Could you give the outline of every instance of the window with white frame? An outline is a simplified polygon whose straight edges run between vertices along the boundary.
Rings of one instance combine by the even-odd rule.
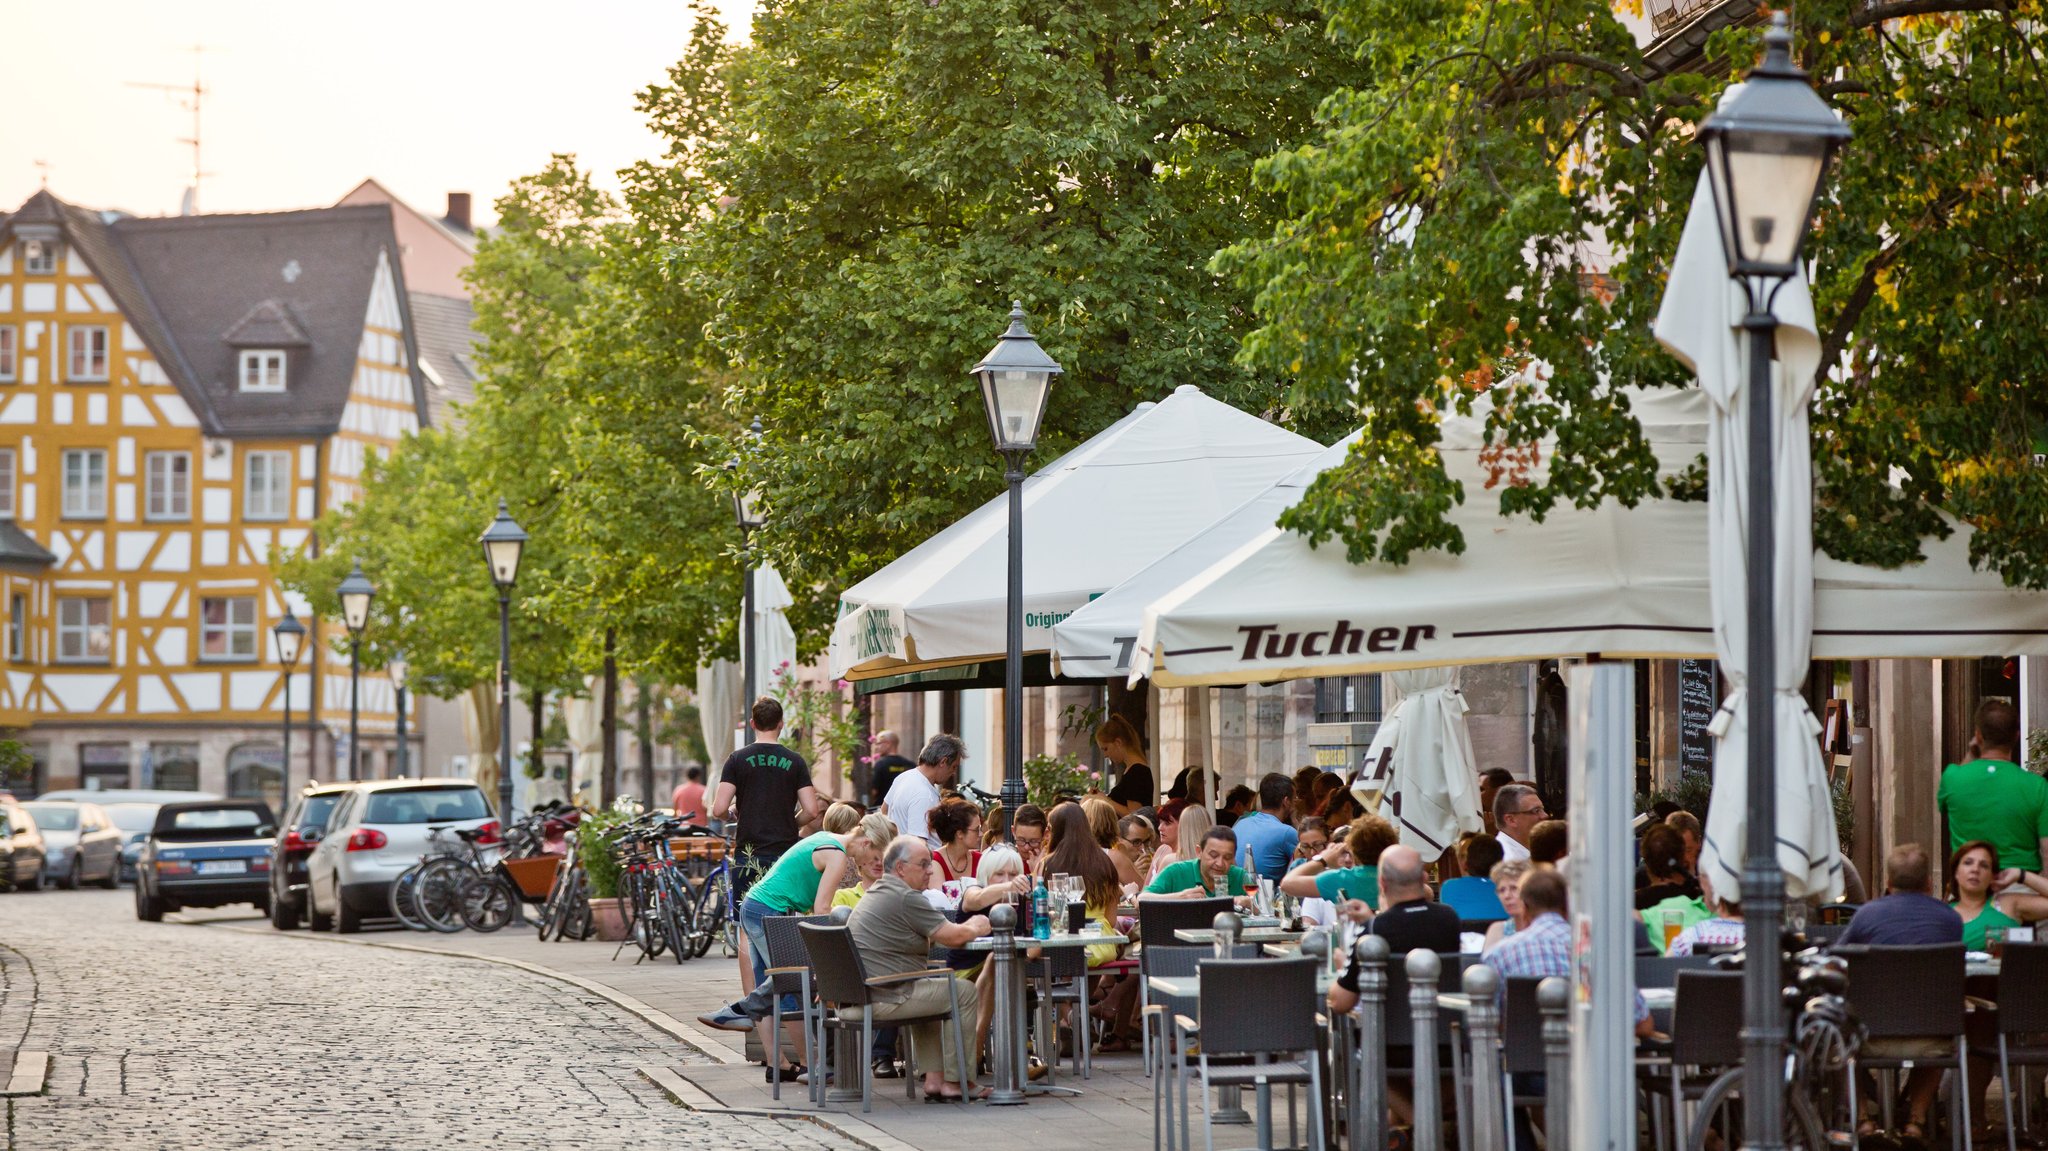
[[[62,662],[105,662],[111,657],[110,599],[103,597],[60,597],[57,602],[57,659]]]
[[[20,254],[24,273],[34,275],[51,275],[56,272],[60,246],[59,241],[48,239],[29,239],[21,242]]]
[[[10,597],[7,625],[7,653],[10,660],[19,663],[27,660],[27,628],[28,596],[17,592]]]
[[[250,596],[235,597],[201,598],[200,651],[202,658],[211,660],[254,659],[258,653],[258,640],[255,598]]]
[[[278,393],[286,390],[286,352],[274,349],[253,349],[240,351],[240,391]]]
[[[145,518],[152,520],[184,520],[190,518],[190,478],[191,458],[188,452],[151,452],[145,456]]]
[[[69,350],[66,379],[69,382],[103,382],[109,379],[109,328],[104,325],[72,325],[68,328]]]
[[[245,458],[246,468],[244,518],[251,520],[282,520],[288,518],[290,487],[290,453],[283,451],[249,451]]]
[[[14,519],[16,514],[17,460],[16,448],[0,448],[0,519]]]
[[[101,449],[68,449],[63,452],[62,461],[63,486],[62,513],[66,518],[104,518],[106,514],[106,452]]]
[[[15,325],[0,325],[0,382],[14,382],[18,377],[17,329]]]

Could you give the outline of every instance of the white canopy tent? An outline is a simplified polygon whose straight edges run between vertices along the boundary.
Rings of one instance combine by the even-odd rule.
[[[1053,625],[1323,450],[1314,442],[1182,385],[1159,403],[1148,403],[1026,479],[1023,490],[1025,652],[1043,653],[1051,647]],[[828,656],[832,675],[859,681],[1001,660],[1006,649],[1007,495],[998,496],[844,593]]]
[[[1391,671],[1406,668],[1595,655],[1607,658],[1715,658],[1705,503],[1659,499],[1628,510],[1609,501],[1592,510],[1558,506],[1540,523],[1499,517],[1499,492],[1486,489],[1478,458],[1483,420],[1479,414],[1444,420],[1440,449],[1448,472],[1465,483],[1466,500],[1449,514],[1463,529],[1467,550],[1459,556],[1432,551],[1404,565],[1348,563],[1340,545],[1312,548],[1297,534],[1272,527],[1153,602],[1139,630],[1132,675],[1150,674],[1160,686],[1228,684]],[[1968,558],[1970,529],[1959,524],[1948,540],[1923,540],[1924,562],[1891,571],[1814,557],[1814,659],[2048,654],[2048,594],[2008,589],[1996,574],[1972,570]],[[1667,471],[1689,464],[1706,448],[1706,399],[1699,389],[1660,389],[1632,394],[1633,408]]]

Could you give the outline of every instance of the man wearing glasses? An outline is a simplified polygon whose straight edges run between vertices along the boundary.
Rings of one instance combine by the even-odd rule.
[[[1503,850],[1504,861],[1530,860],[1528,842],[1532,829],[1548,817],[1543,801],[1533,788],[1523,784],[1508,784],[1495,793],[1492,810],[1498,830],[1496,837]]]
[[[1011,828],[1016,848],[1025,865],[1026,875],[1037,875],[1046,840],[1048,819],[1044,811],[1036,805],[1026,804],[1019,808]]]

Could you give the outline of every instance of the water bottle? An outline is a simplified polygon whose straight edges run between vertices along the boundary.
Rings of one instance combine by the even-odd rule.
[[[1032,909],[1031,932],[1034,939],[1044,940],[1050,938],[1051,928],[1049,897],[1047,889],[1042,880],[1034,887],[1032,898]]]

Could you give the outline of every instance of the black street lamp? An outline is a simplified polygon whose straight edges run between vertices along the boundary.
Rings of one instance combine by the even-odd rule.
[[[409,670],[405,655],[401,650],[393,654],[387,662],[386,671],[394,687],[396,714],[396,743],[394,777],[399,778],[408,778],[408,761],[409,755],[406,706],[406,678]]]
[[[523,549],[529,537],[510,516],[505,500],[500,497],[496,516],[479,538],[492,580],[498,590],[500,611],[500,649],[499,682],[501,711],[499,801],[501,826],[510,829],[513,809],[513,784],[511,746],[512,726],[509,613],[510,594],[515,583]]]
[[[1024,804],[1022,713],[1023,578],[1022,521],[1023,464],[1035,445],[1054,377],[1062,374],[1062,368],[1040,347],[1027,328],[1021,302],[1013,301],[1008,329],[985,357],[971,370],[980,385],[996,450],[1004,458],[1009,495],[1007,622],[1004,701],[1005,751],[1001,797],[1006,815],[1006,838],[1013,838],[1014,815]]]
[[[306,629],[296,618],[287,604],[284,616],[272,627],[276,654],[282,668],[283,722],[282,728],[283,752],[280,776],[280,791],[281,808],[291,803],[291,679],[296,667],[306,634]]]
[[[337,589],[343,611],[344,621],[351,638],[350,733],[347,778],[351,781],[360,779],[359,709],[359,659],[361,634],[367,623],[370,604],[375,595],[375,588],[365,576],[358,561]]]
[[[1729,276],[1742,285],[1749,306],[1742,325],[1748,334],[1747,627],[1747,819],[1741,892],[1750,959],[1745,966],[1744,1054],[1745,1146],[1753,1151],[1778,1151],[1785,1146],[1783,1080],[1785,1024],[1779,956],[1785,879],[1776,857],[1775,665],[1772,362],[1777,321],[1772,309],[1777,291],[1797,272],[1827,163],[1851,134],[1791,59],[1791,37],[1784,13],[1778,13],[1765,37],[1765,60],[1748,74],[1744,87],[1699,127]]]
[[[743,542],[744,584],[742,632],[742,665],[744,722],[751,733],[751,710],[754,702],[758,675],[757,659],[756,594],[755,566],[750,543],[752,533],[765,525],[765,511],[761,503],[761,493],[759,487],[744,489],[736,487],[733,496],[736,521],[742,532]],[[757,449],[763,434],[763,427],[759,417],[754,417],[748,433],[749,444]],[[736,475],[739,461],[736,456],[727,466]]]

